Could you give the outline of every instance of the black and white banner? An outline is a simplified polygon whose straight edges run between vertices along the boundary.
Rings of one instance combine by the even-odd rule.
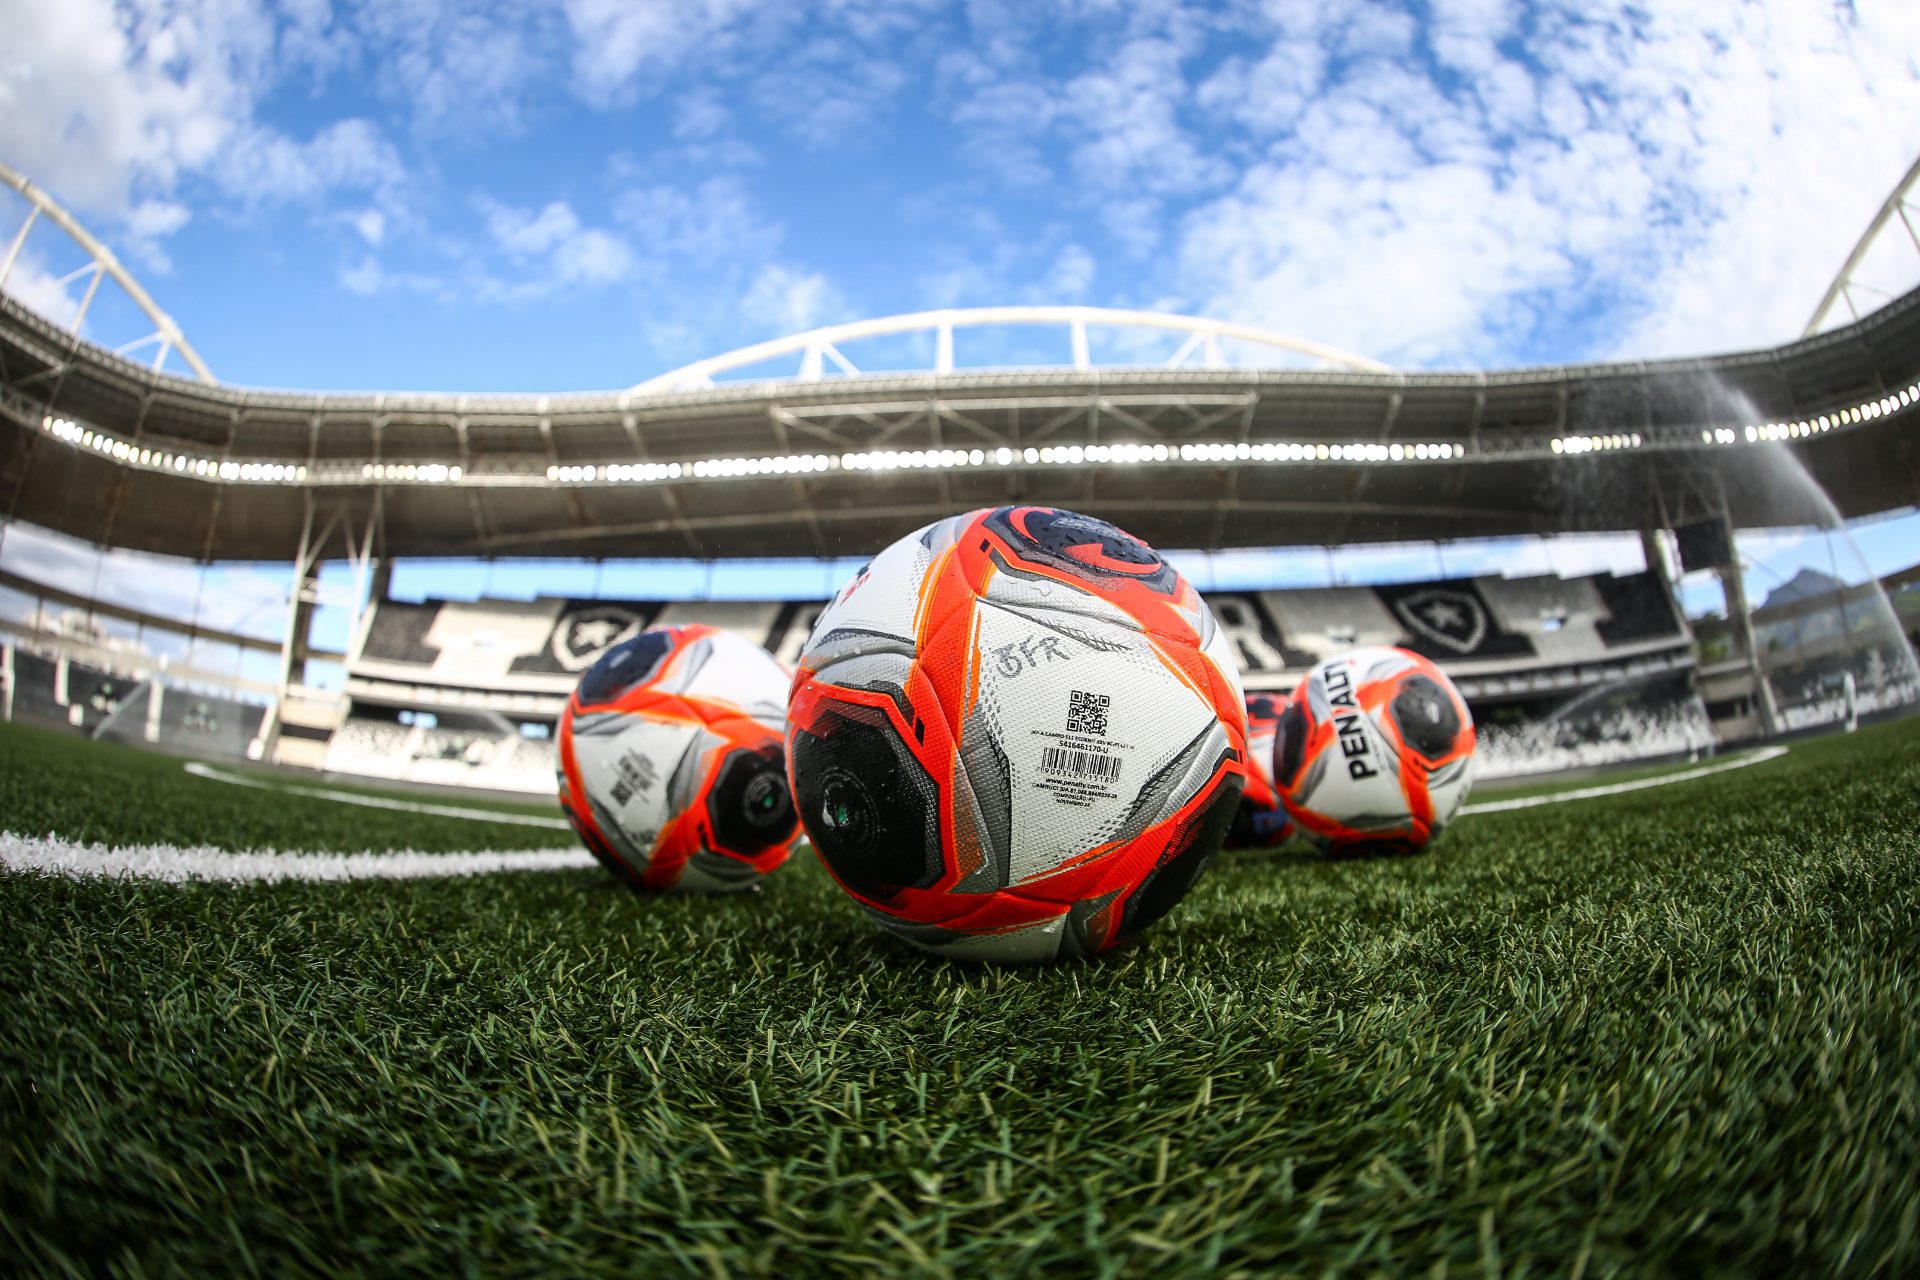
[[[1653,574],[1576,578],[1460,579],[1379,586],[1347,586],[1207,594],[1208,603],[1250,685],[1281,688],[1312,664],[1342,650],[1365,645],[1402,645],[1442,663],[1531,665],[1603,660],[1613,653],[1679,643],[1687,634],[1663,583]],[[353,677],[512,692],[564,694],[603,652],[650,626],[702,623],[728,629],[762,646],[791,667],[825,602],[733,601],[677,602],[622,600],[382,602],[349,666]]]
[[[1373,587],[1375,593],[1403,630],[1402,646],[1428,657],[1440,661],[1534,655],[1535,647],[1527,637],[1502,630],[1472,579]]]
[[[791,666],[824,602],[682,602],[551,599],[530,601],[383,601],[375,611],[362,644],[349,663],[350,674],[362,678],[426,682],[475,689],[564,692],[607,650],[651,626],[705,623],[731,630],[764,647]]]

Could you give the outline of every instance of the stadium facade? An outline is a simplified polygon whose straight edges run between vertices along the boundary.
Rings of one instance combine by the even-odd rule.
[[[4,654],[8,714],[60,718],[93,732],[168,742],[167,725],[225,726],[203,737],[286,762],[392,774],[397,758],[422,779],[522,786],[545,771],[540,729],[592,654],[641,625],[664,620],[718,621],[789,657],[810,623],[811,606],[548,600],[411,604],[386,598],[394,559],[422,557],[864,556],[925,522],[971,507],[1030,501],[1090,510],[1166,547],[1284,547],[1597,532],[1640,534],[1648,571],[1629,577],[1453,580],[1377,588],[1211,594],[1255,687],[1288,687],[1315,658],[1350,643],[1403,643],[1447,663],[1485,721],[1548,719],[1583,700],[1667,709],[1629,727],[1649,752],[1701,746],[1709,732],[1671,708],[1702,706],[1722,741],[1788,728],[1735,567],[1735,530],[1819,524],[1913,506],[1920,492],[1920,291],[1839,327],[1769,350],[1693,359],[1470,373],[1399,373],[1308,344],[1189,318],[1065,308],[935,313],[822,330],[722,356],[623,391],[543,396],[262,392],[217,383],[195,352],[191,379],[134,363],[0,293],[0,493],[7,517],[112,547],[193,558],[291,563],[297,580],[275,685],[181,698],[96,643],[27,626]],[[961,369],[952,360],[954,330],[987,321],[1059,324],[1073,355],[1061,368]],[[1703,666],[1656,549],[1672,536],[1683,567],[1720,569],[1730,613],[1725,650]],[[348,654],[321,654],[309,639],[318,568],[329,559],[350,560],[371,585]],[[1162,328],[1181,344],[1153,367],[1094,365],[1090,327]],[[911,331],[932,339],[931,368],[864,373],[846,353],[856,339]],[[1317,368],[1225,368],[1218,347],[1228,338],[1289,347]],[[10,590],[162,628],[187,628],[51,584],[8,579]],[[346,661],[347,700],[303,688],[305,663],[318,656]],[[97,280],[112,259],[46,197],[13,174],[13,184],[95,252]],[[792,357],[797,375],[727,383],[714,375]],[[192,350],[141,290],[161,348]],[[1815,695],[1830,671],[1795,651]]]

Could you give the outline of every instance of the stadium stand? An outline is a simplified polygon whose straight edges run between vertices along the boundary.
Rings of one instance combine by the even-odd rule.
[[[550,724],[578,673],[609,643],[655,622],[712,620],[793,659],[818,605],[565,600],[400,603],[385,599],[395,559],[434,556],[834,558],[875,548],[953,511],[1008,502],[1055,504],[1107,516],[1159,547],[1312,547],[1584,532],[1638,534],[1649,549],[1674,538],[1682,568],[1719,574],[1732,621],[1691,634],[1662,575],[1457,580],[1212,595],[1253,688],[1287,688],[1313,659],[1355,643],[1405,644],[1441,661],[1514,762],[1538,762],[1546,751],[1655,754],[1694,749],[1704,720],[1720,743],[1775,734],[1832,715],[1838,690],[1853,689],[1850,707],[1899,705],[1917,691],[1906,647],[1859,631],[1844,594],[1830,626],[1817,595],[1749,608],[1734,537],[1740,529],[1806,526],[1909,509],[1920,495],[1920,289],[1776,348],[1688,359],[1461,372],[1399,372],[1303,343],[1314,367],[1227,366],[1216,355],[1231,326],[1199,318],[1068,306],[945,310],[836,325],[707,359],[622,390],[498,395],[265,391],[222,384],[114,257],[31,183],[14,181],[142,305],[161,357],[146,367],[0,293],[0,485],[12,495],[6,517],[106,546],[192,558],[290,562],[295,583],[285,641],[226,635],[220,642],[277,653],[281,670],[248,751],[276,762],[544,790],[546,742],[524,728]],[[146,741],[204,739],[228,751],[246,699],[172,722],[175,690],[138,686],[85,646],[62,651],[53,683],[29,661],[7,683],[21,713],[122,735],[142,716]],[[311,643],[321,563],[341,559],[371,584],[340,697],[306,688],[308,660],[345,660]],[[954,328],[1008,322],[1066,326],[1072,362],[1013,370],[955,365]],[[931,367],[862,371],[838,344],[871,335],[931,335]],[[1181,341],[1164,362],[1098,365],[1087,330],[1118,325]],[[206,630],[0,572],[0,586],[142,627]],[[796,358],[797,375],[722,379],[775,354]],[[169,350],[189,364],[193,380],[160,368]]]
[[[392,780],[513,792],[551,793],[554,786],[554,764],[548,723],[534,722],[543,736],[530,739],[516,724],[492,713],[417,712],[364,708],[347,719],[328,744],[324,765],[327,772],[378,777]]]
[[[1776,589],[1751,613],[1758,661],[1780,703],[1780,729],[1796,731],[1890,711],[1920,700],[1920,686],[1912,656],[1919,644],[1890,606],[1887,588],[1899,589],[1898,579],[1849,585],[1815,570],[1805,569]],[[1723,664],[1708,658],[1734,648],[1729,621],[1716,617],[1696,624],[1696,636],[1704,660],[1703,681],[1711,696]]]
[[[1438,660],[1458,682],[1478,717],[1507,725],[1541,720],[1551,726],[1492,753],[1493,768],[1510,772],[1698,750],[1713,738],[1691,684],[1692,636],[1655,574],[1455,579],[1395,585],[1210,593],[1208,599],[1233,645],[1249,688],[1289,690],[1312,662],[1355,644],[1405,645]],[[791,664],[811,628],[821,602],[723,602],[550,599],[379,602],[347,667],[348,718],[326,751],[325,768],[334,772],[543,792],[552,788],[551,740],[527,735],[528,726],[550,727],[581,673],[606,649],[651,625],[702,623],[731,629]]]
[[[267,711],[265,707],[154,681],[144,686],[137,717],[127,709],[95,733],[97,737],[130,743],[155,745],[180,754],[236,759],[246,758]]]
[[[1711,754],[1719,743],[1713,726],[1687,671],[1643,676],[1624,675],[1557,702],[1511,703],[1476,708],[1479,777],[1508,777],[1549,773],[1672,756]]]
[[[258,736],[267,709],[262,705],[151,678],[142,679],[102,669],[65,657],[48,657],[15,644],[0,649],[0,671],[5,680],[3,700],[8,718],[47,727],[71,728],[103,740],[148,745],[195,756],[243,759]]]
[[[128,701],[138,696],[146,683],[64,658],[49,658],[10,645],[10,717],[41,725],[72,727],[92,734],[117,715]]]

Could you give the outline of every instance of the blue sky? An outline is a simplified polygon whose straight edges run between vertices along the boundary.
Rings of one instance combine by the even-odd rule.
[[[276,387],[560,391],[624,387],[688,361],[819,324],[949,305],[1073,303],[1162,309],[1249,322],[1414,369],[1480,368],[1728,351],[1791,340],[1920,146],[1920,5],[1898,0],[1622,4],[1596,0],[1176,4],[1098,0],[585,0],[494,6],[448,1],[6,0],[0,68],[0,159],[47,189],[117,250],[225,381]],[[102,572],[60,541],[17,529],[0,560],[49,581],[92,582],[178,613],[197,600],[224,624],[278,631],[275,573],[239,568],[198,576],[114,556]],[[1561,542],[1345,552],[1344,578],[1638,567],[1638,545]],[[74,249],[43,225],[8,286],[56,317],[78,305]],[[1221,587],[1326,579],[1308,557],[1225,558],[1195,569]],[[1825,541],[1790,533],[1751,540],[1758,594],[1800,562],[1827,566]],[[1920,520],[1856,529],[1865,562],[1883,573],[1910,559]],[[144,334],[140,318],[108,290],[88,313],[86,333],[110,346]],[[1920,280],[1920,255],[1895,236],[1869,262],[1891,292]],[[510,567],[437,573],[457,593],[523,594]],[[547,567],[615,594],[652,594],[588,566]],[[674,569],[645,580],[700,593],[702,571]],[[10,236],[25,207],[0,196],[0,236]]]
[[[277,387],[548,391],[621,387],[690,360],[824,322],[956,304],[1071,302],[1160,308],[1254,322],[1412,368],[1482,367],[1735,349],[1790,339],[1920,146],[1920,8],[1904,0],[1610,4],[1600,0],[1219,4],[890,0],[588,0],[491,6],[436,0],[366,2],[9,0],[0,70],[0,157],[44,186],[120,250],[224,380]],[[68,267],[56,238],[35,239],[31,267],[44,287]]]

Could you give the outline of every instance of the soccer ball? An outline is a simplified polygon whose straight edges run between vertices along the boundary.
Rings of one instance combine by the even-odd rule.
[[[1448,677],[1428,659],[1399,648],[1367,647],[1330,658],[1313,667],[1281,714],[1273,745],[1272,766],[1275,785],[1299,835],[1312,846],[1329,853],[1413,853],[1425,847],[1451,820],[1468,796],[1473,769],[1475,734],[1469,709]]]
[[[1014,506],[971,512],[934,523],[884,549],[824,609],[800,657],[789,708],[788,764],[801,820],[828,870],[880,925],[917,946],[953,958],[1017,962],[1089,955],[1140,933],[1181,899],[1222,842],[1246,778],[1243,697],[1227,639],[1192,586],[1145,544],[1104,521],[1050,507]]]
[[[1288,700],[1284,693],[1250,691],[1245,694],[1249,764],[1247,784],[1226,842],[1228,848],[1271,847],[1285,843],[1293,833],[1293,825],[1274,784],[1272,772],[1272,750],[1280,716]]]
[[[610,871],[638,889],[728,892],[748,888],[788,858],[800,833],[786,778],[783,742],[787,672],[768,652],[730,632],[704,625],[652,628],[610,649],[583,675],[560,718],[558,787],[562,809],[589,851]]]

